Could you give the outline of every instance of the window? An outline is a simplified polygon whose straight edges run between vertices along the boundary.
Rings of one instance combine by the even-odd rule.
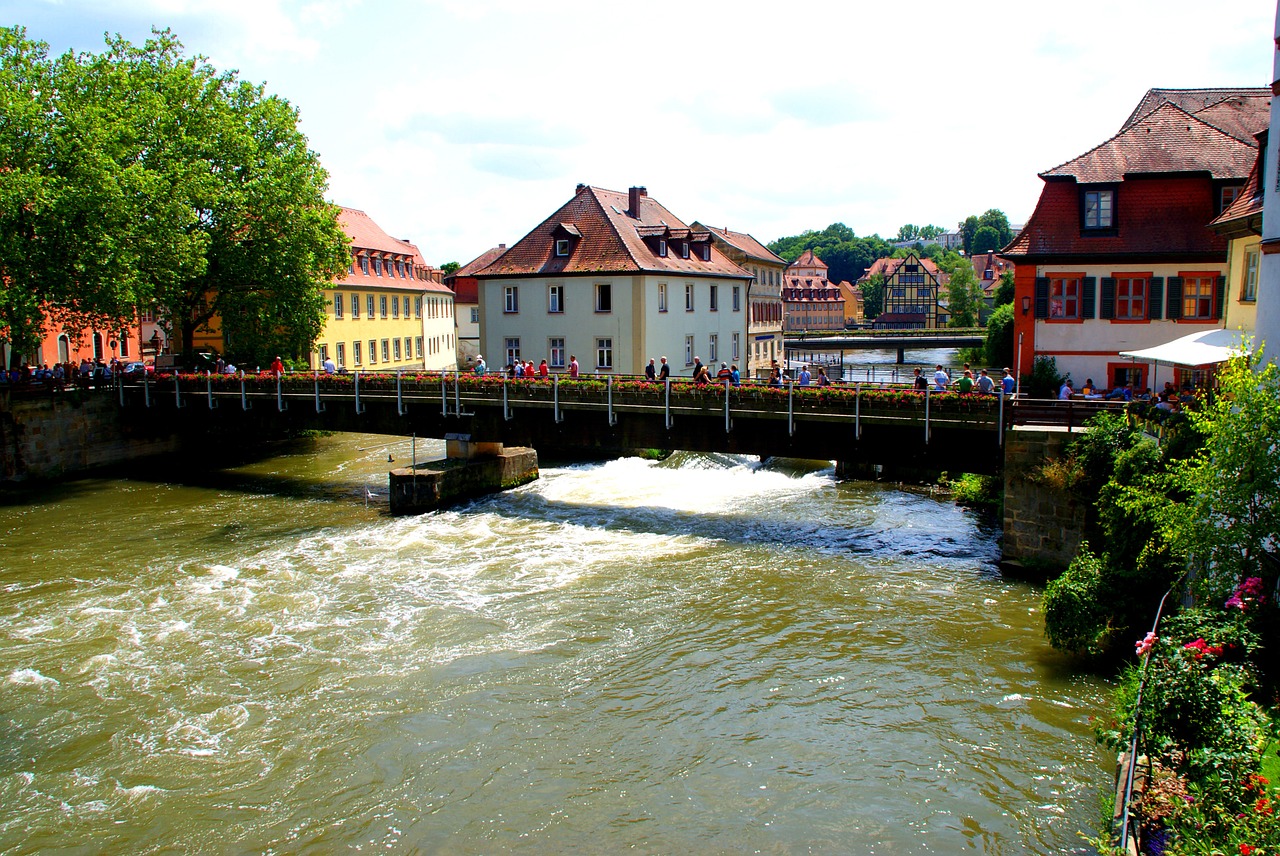
[[[1232,205],[1239,196],[1242,189],[1242,185],[1227,185],[1220,188],[1219,213],[1223,212]]]
[[[1049,318],[1072,319],[1080,317],[1081,280],[1077,278],[1052,278],[1050,282],[1049,303]]]
[[[703,261],[710,261],[711,257],[711,247],[710,243],[704,243],[700,245],[700,256]]]
[[[397,259],[395,263],[396,275],[402,278],[405,276],[404,269],[404,263],[402,259]]]
[[[736,285],[732,287],[732,308],[735,313],[741,311],[740,286]]]
[[[391,298],[391,303],[392,317],[398,319],[400,316],[400,302],[398,296],[393,295]]]
[[[555,243],[555,253],[557,257],[566,257],[569,255],[570,243],[569,239],[557,239]]]
[[[351,315],[354,321],[360,319],[360,304],[359,295],[354,293],[350,295]]]
[[[362,273],[367,276],[370,272],[369,265],[369,257],[366,255],[360,255],[360,265]]]
[[[1114,318],[1118,319],[1137,320],[1146,318],[1147,279],[1143,277],[1116,277],[1116,297]]]
[[[718,334],[712,333],[709,337],[709,359],[712,363],[719,359],[718,350]]]
[[[319,346],[319,354],[321,362],[327,361],[329,357],[329,350],[327,344],[323,344]]]
[[[404,339],[404,353],[406,359],[411,359],[413,352],[411,348],[412,344],[412,338],[407,336]]]
[[[1240,300],[1244,302],[1256,302],[1259,270],[1259,249],[1255,247],[1246,251],[1243,287]]]
[[[504,348],[506,356],[504,365],[511,365],[520,359],[520,339],[516,337],[504,339]]]
[[[686,311],[694,311],[694,286],[691,284],[685,284],[685,297]]]
[[[601,313],[607,313],[611,312],[612,304],[610,283],[601,283],[595,285],[595,311]]]
[[[383,362],[390,362],[390,354],[389,339],[381,339],[381,353]]]
[[[1085,229],[1110,229],[1113,225],[1113,190],[1084,191],[1084,217],[1083,221]]]
[[[336,359],[338,367],[345,366],[346,362],[345,355],[345,343],[340,342],[336,344]]]
[[[504,313],[518,313],[518,286],[508,286],[504,288]]]
[[[356,340],[353,344],[353,361],[356,366],[362,365],[362,343]]]
[[[683,259],[689,259],[689,245],[687,241],[681,241],[680,244],[680,257]]]
[[[366,296],[366,301],[367,317],[372,320],[375,314],[375,296],[371,294]]]
[[[731,359],[735,362],[740,361],[740,335],[737,331],[732,334],[732,348]]]
[[[667,247],[667,243],[664,239],[660,239],[657,244],[658,248],[658,255],[661,257],[666,257],[668,253]]]
[[[658,283],[658,312],[668,312],[667,291],[667,283]]]
[[[415,338],[415,353],[418,358],[422,358],[424,354],[423,353],[423,337],[420,336]]]
[[[479,310],[478,306],[476,307],[471,307],[470,312],[470,317],[471,323],[478,324],[479,322]]]
[[[370,364],[375,364],[378,362],[377,357],[377,344],[376,340],[368,340],[369,350],[369,360]]]
[[[402,357],[401,342],[399,338],[393,339],[393,352],[395,361],[401,361]]]
[[[709,289],[709,307],[710,311],[718,311],[718,285],[711,285]]]
[[[388,299],[386,295],[382,295],[379,297],[380,311],[380,317],[385,320],[388,316]]]
[[[375,275],[381,277],[383,274],[383,261],[381,257],[374,258],[374,267]]]
[[[548,287],[548,313],[564,313],[564,287],[561,285],[553,285]]]
[[[690,367],[693,363],[693,336],[688,334],[685,338],[685,365]]]
[[[335,293],[333,302],[334,310],[334,316],[336,320],[343,320],[343,315],[344,301],[342,295]]]
[[[1213,317],[1214,276],[1187,276],[1183,278],[1182,303],[1182,319],[1209,319]]]
[[[423,301],[422,297],[414,297],[414,317],[418,319],[422,319]]]
[[[410,317],[410,307],[411,303],[409,295],[405,295],[403,298],[403,314],[406,319]],[[418,317],[422,317],[420,311]]]
[[[612,338],[596,338],[596,369],[611,369],[613,364]]]
[[[548,339],[549,366],[553,368],[562,368],[566,365],[565,361],[566,347],[564,338],[556,337]]]

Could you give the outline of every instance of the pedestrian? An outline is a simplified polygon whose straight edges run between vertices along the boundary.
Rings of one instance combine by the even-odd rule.
[[[644,373],[646,381],[653,382],[657,381],[657,372],[654,358],[650,358],[645,368]]]
[[[971,392],[974,386],[974,382],[971,371],[966,369],[961,377],[956,383],[960,393],[967,394]]]
[[[937,364],[935,373],[933,377],[934,387],[936,391],[944,391],[951,381],[949,376],[944,370],[942,364]]]
[[[482,376],[486,374],[487,366],[482,355],[477,353],[474,369],[474,373],[478,376]]]
[[[325,373],[330,375],[335,373],[336,369],[335,363],[327,354],[323,361],[322,366]]]
[[[695,356],[694,359],[692,373],[692,377],[695,382],[697,381],[702,372],[703,366],[699,356]]]
[[[670,367],[666,356],[662,356],[660,359],[661,363],[658,375],[658,380],[664,382],[668,381],[670,377]]]
[[[983,394],[989,394],[993,392],[994,388],[994,381],[989,375],[987,369],[982,369],[977,380],[977,387],[979,392]]]
[[[282,376],[284,369],[283,363],[281,358],[278,354],[272,362],[270,366],[270,370],[273,375],[278,378]],[[220,374],[225,370],[226,364],[220,356],[217,362],[217,369]]]
[[[808,365],[804,365],[798,377],[799,385],[803,387],[810,384],[812,377]]]
[[[740,386],[741,378],[739,368],[735,363],[731,367],[731,379],[732,385],[736,387]]]
[[[569,368],[569,374],[570,378],[579,378],[580,367],[578,362],[576,356],[571,354]]]
[[[1012,395],[1016,387],[1016,381],[1008,367],[1003,368],[1003,376],[1001,380],[1001,384],[1002,390],[1005,395]]]
[[[549,368],[546,359],[542,359],[538,368],[538,373],[540,378],[545,379],[549,376]]]
[[[831,385],[831,380],[827,375],[823,367],[819,367],[817,370],[818,374],[816,384],[823,387]]]
[[[730,381],[732,376],[727,364],[728,363],[722,362],[716,377],[717,381],[721,382]]]
[[[928,387],[928,380],[924,377],[920,368],[915,368],[914,372],[913,389],[920,391],[926,391]]]

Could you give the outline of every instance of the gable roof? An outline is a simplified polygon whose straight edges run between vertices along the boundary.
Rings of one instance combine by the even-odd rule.
[[[1170,103],[1246,143],[1251,143],[1255,135],[1269,124],[1270,89],[1261,87],[1246,88],[1149,89],[1120,130],[1124,130],[1148,116],[1163,104]]]
[[[827,267],[827,265],[814,253],[812,249],[806,249],[796,260],[789,265],[789,267]]]
[[[413,242],[392,237],[364,212],[339,205],[339,225],[351,240],[353,251],[363,250],[412,258],[414,271],[430,269],[419,249]],[[380,277],[373,273],[365,274],[359,266],[353,265],[354,269],[337,278],[336,282],[341,282],[348,286],[359,285],[400,288],[433,292],[452,293],[446,286],[431,279],[387,276]]]
[[[1230,237],[1234,237],[1249,234],[1261,234],[1261,219],[1265,202],[1260,173],[1262,162],[1262,154],[1266,151],[1267,132],[1259,134],[1259,147],[1254,166],[1249,178],[1232,204],[1209,224],[1212,229]]]
[[[869,280],[871,276],[878,274],[882,275],[887,279],[897,272],[900,266],[909,260],[921,265],[927,273],[940,282],[944,284],[950,279],[942,274],[933,260],[920,257],[910,252],[908,255],[900,258],[884,257],[875,260],[859,279],[859,283]]]
[[[472,275],[479,277],[558,275],[647,272],[749,279],[750,275],[715,248],[707,230],[694,230],[641,189],[636,195],[638,212],[631,212],[629,194],[581,184],[572,198],[499,257]],[[658,239],[707,243],[710,247],[710,261],[704,261],[693,252],[683,259],[673,246],[664,258],[655,251]],[[555,255],[556,237],[570,236],[572,245],[568,256]]]
[[[1042,179],[1071,178],[1082,184],[1121,182],[1126,176],[1138,174],[1206,172],[1215,179],[1244,179],[1249,173],[1256,152],[1252,140],[1246,142],[1196,117],[1172,102],[1164,102],[1140,119],[1126,125],[1120,133],[1082,155],[1040,174]]]
[[[786,265],[786,260],[774,253],[749,234],[732,231],[727,228],[705,227],[699,222],[695,221],[694,228],[705,228],[745,254],[749,258],[768,263]]]

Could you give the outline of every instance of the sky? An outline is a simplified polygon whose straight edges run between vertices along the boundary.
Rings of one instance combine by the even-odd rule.
[[[639,4],[584,0],[0,0],[0,25],[21,25],[53,51],[101,52],[107,32],[141,43],[154,27],[171,29],[187,48],[298,107],[301,127],[329,174],[329,198],[365,211],[390,234],[415,241],[430,264],[465,263],[500,243],[512,245],[571,198],[578,182],[620,191],[639,184],[680,219],[750,233],[763,243],[842,221],[858,234],[892,238],[905,223],[953,228],[967,216],[997,207],[1016,225],[1030,216],[1043,184],[1037,175],[1110,139],[1149,88],[1270,86],[1276,7],[1268,0],[1126,0],[917,2],[704,0]]]

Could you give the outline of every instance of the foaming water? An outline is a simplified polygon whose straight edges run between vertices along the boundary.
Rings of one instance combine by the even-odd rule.
[[[836,483],[829,467],[706,456],[543,469],[539,482],[446,512],[389,519],[364,494],[385,494],[386,456],[409,457],[399,440],[349,436],[321,440],[315,448],[189,484],[89,481],[55,500],[14,508],[0,550],[0,711],[11,726],[0,744],[0,850],[17,853],[85,847],[112,852],[586,852],[1057,853],[1077,848],[1077,830],[1091,828],[1106,775],[1085,723],[1106,688],[1065,671],[1043,641],[1036,592],[997,575],[994,535],[985,523],[946,503],[872,484]]]

